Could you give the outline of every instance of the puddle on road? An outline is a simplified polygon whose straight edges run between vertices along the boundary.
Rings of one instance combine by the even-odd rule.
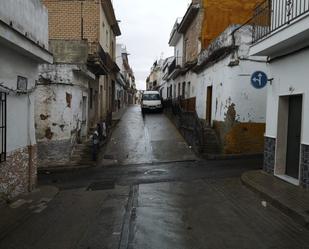
[[[159,169],[152,169],[154,170],[149,170],[144,173],[146,175],[160,175],[167,174],[167,170]]]

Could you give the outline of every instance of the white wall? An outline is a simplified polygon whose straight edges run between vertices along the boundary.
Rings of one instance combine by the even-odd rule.
[[[29,94],[29,99],[27,95],[18,95],[10,94],[7,99],[7,151],[10,152],[28,145],[32,144],[32,145],[36,144],[35,138],[34,121],[34,98],[33,94]],[[38,64],[26,57],[24,57],[14,51],[4,46],[0,46],[0,83],[4,83],[4,85],[12,89],[16,90],[17,86],[17,76],[22,76],[28,78],[28,89],[34,88],[38,73]]]
[[[175,53],[174,55],[176,59],[176,65],[184,66],[183,65],[183,44],[184,46],[183,41],[184,43],[183,39],[183,35],[181,35],[181,37],[177,43],[175,47]],[[178,51],[178,55],[177,57],[177,53]]]
[[[186,97],[187,99],[189,95],[191,97],[189,98],[196,97],[197,92],[196,92],[198,85],[198,75],[191,71],[190,71],[185,74],[186,75],[182,75],[178,76],[174,81],[173,79],[173,89],[175,86],[176,92],[176,96],[172,96],[174,97],[178,97],[178,92],[179,84],[180,82],[180,96],[182,93],[182,86],[183,82],[186,82]],[[187,89],[188,83],[189,82],[191,83],[190,92],[189,94],[188,89],[188,87]],[[173,91],[174,93],[174,90]]]
[[[72,132],[81,129],[83,105],[83,96],[87,98],[87,102],[89,101],[88,96],[88,80],[82,76],[75,75],[72,70],[72,66],[63,64],[64,65],[48,65],[42,66],[42,71],[51,70],[50,75],[52,78],[52,84],[38,86],[36,93],[35,118],[36,122],[36,133],[38,141],[49,141],[45,136],[46,129],[50,128],[52,133],[53,133],[52,140],[64,140],[72,138]],[[72,95],[71,104],[69,107],[66,98],[67,94]],[[41,115],[45,115],[46,119],[42,120]],[[86,111],[88,110],[88,102],[87,104]],[[44,77],[48,77],[45,72]],[[61,84],[53,84],[55,83],[63,83]],[[86,112],[86,117],[88,116]]]
[[[40,44],[44,44],[45,48],[48,48],[48,16],[47,9],[43,5],[40,0],[0,0],[0,19],[8,24],[12,22],[14,30],[16,29],[24,34],[27,32],[29,38],[36,42],[39,41]]]
[[[197,95],[197,111],[198,115],[201,119],[205,119],[206,117],[207,86],[213,86],[212,115],[212,120],[220,121],[224,121],[228,108],[233,104],[235,105],[236,115],[236,120],[240,122],[251,122],[264,123],[266,119],[266,88],[262,89],[256,89],[252,86],[250,81],[252,73],[259,70],[266,71],[266,63],[262,63],[247,61],[240,61],[240,66],[230,67],[228,66],[230,59],[229,57],[208,68],[198,76],[198,82],[196,91]]]
[[[279,96],[287,96],[293,94],[303,94],[303,109],[302,132],[301,143],[305,144],[309,144],[309,97],[309,74],[308,70],[309,66],[309,49],[293,55],[274,61],[269,65],[272,75],[274,79],[271,85],[268,86],[267,109],[267,113],[266,136],[273,137],[277,137],[278,113]]]
[[[107,20],[107,18],[104,12],[102,6],[100,9],[100,25],[99,23],[100,30],[100,34],[99,41],[101,45],[105,52],[109,53],[112,57],[113,53],[111,46],[111,41],[113,41],[114,45],[114,50],[116,50],[116,42],[115,36],[112,30],[110,25]],[[108,37],[107,38],[106,32],[108,33]]]

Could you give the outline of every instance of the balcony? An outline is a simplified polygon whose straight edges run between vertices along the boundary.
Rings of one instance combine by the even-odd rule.
[[[107,75],[109,71],[108,69],[107,62],[108,59],[106,53],[100,44],[101,43],[95,42],[91,43],[89,43],[88,60],[87,64],[91,71],[97,75]]]
[[[300,49],[309,45],[308,38],[309,40],[309,0],[267,0],[256,7],[252,20],[253,30],[253,45],[251,49],[251,55],[269,56],[272,57],[283,55]]]

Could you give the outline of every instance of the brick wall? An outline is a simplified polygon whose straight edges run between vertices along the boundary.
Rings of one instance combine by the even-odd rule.
[[[82,37],[90,42],[97,42],[99,37],[100,13],[100,0],[86,0],[82,1],[74,0],[69,1],[65,0],[43,0],[43,2],[48,9],[49,15],[49,39],[57,39],[76,40],[80,40]],[[82,18],[83,20],[83,26],[82,23]]]
[[[257,4],[263,1],[263,0],[208,0],[203,0],[203,6],[205,14],[203,19],[202,38],[202,47],[207,48],[211,41],[215,38],[226,29],[229,25],[234,24],[243,24],[252,17],[253,11]]]

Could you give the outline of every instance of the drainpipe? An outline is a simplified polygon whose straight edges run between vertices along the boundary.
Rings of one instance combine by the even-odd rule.
[[[28,162],[28,172],[29,176],[28,181],[28,191],[31,192],[32,190],[32,184],[33,186],[32,178],[33,170],[32,172],[33,162],[33,151],[31,138],[30,129],[30,124],[31,120],[30,117],[31,111],[30,113],[31,102],[29,92],[27,95],[27,137],[28,155],[29,155]]]

